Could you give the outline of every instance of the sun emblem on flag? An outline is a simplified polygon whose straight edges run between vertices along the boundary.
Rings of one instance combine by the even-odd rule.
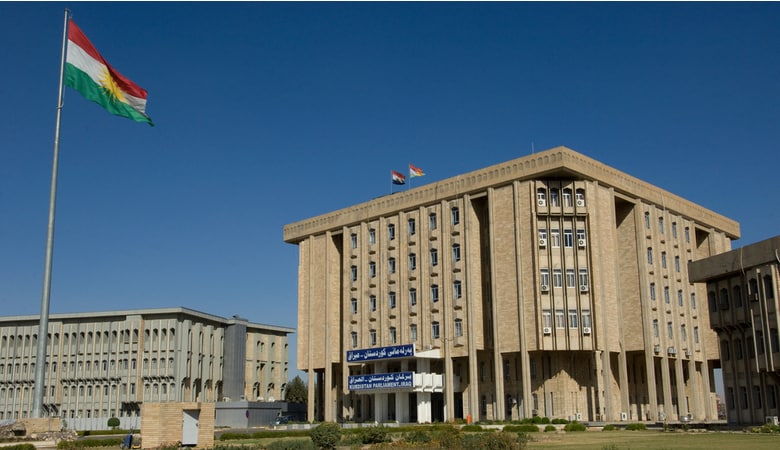
[[[107,68],[102,68],[104,69],[100,72],[99,81],[101,86],[111,98],[120,102],[125,103],[126,101],[124,93],[109,72]]]

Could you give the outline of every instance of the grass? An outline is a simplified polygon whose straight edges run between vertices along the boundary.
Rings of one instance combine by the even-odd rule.
[[[686,432],[634,431],[626,431],[622,430],[606,432],[595,431],[571,433],[531,433],[532,440],[527,448],[531,450],[557,449],[638,450],[699,449],[728,449],[777,450],[780,446],[780,435],[774,434],[747,433],[739,432]]]

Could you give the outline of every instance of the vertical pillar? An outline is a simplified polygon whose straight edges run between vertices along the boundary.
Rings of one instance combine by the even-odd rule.
[[[663,415],[659,415],[659,420],[672,420],[674,417],[674,411],[672,407],[672,402],[671,383],[669,371],[669,360],[667,356],[662,356],[660,360],[660,366],[662,383],[663,397],[664,400]]]

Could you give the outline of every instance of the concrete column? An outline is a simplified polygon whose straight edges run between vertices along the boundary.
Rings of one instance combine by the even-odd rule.
[[[673,405],[672,401],[671,384],[669,369],[669,361],[668,357],[664,356],[661,359],[661,374],[664,403],[663,414],[664,412],[664,420],[670,420],[674,419],[675,412],[672,407]],[[659,415],[659,420],[662,419]]]

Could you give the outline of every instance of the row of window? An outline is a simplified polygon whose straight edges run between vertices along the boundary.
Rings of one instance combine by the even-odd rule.
[[[766,387],[766,400],[768,409],[776,409],[778,406],[778,390],[776,386],[769,383]],[[762,390],[760,386],[754,385],[752,388],[753,399],[752,397],[753,408],[758,409],[762,408]],[[751,405],[750,405],[748,393],[748,388],[744,386],[739,386],[740,398],[740,403],[741,409],[749,409]],[[726,402],[728,410],[732,410],[736,409],[736,401],[734,389],[733,387],[728,387],[726,391]]]
[[[683,343],[687,342],[688,338],[687,332],[687,328],[686,324],[680,324],[680,339]],[[653,335],[656,339],[660,338],[659,321],[658,319],[653,319],[652,325],[653,331]],[[667,337],[670,341],[674,339],[674,327],[673,322],[669,321],[667,323]],[[693,330],[693,341],[695,345],[699,345],[699,327],[694,325]]]
[[[550,286],[557,288],[563,288],[565,279],[566,287],[571,288],[576,288],[578,285],[582,291],[587,291],[589,288],[589,278],[588,269],[584,268],[580,268],[577,275],[574,269],[565,269],[565,278],[563,269],[556,268],[552,270],[552,279],[550,275],[550,269],[546,268],[542,268],[540,271],[540,283],[542,291],[548,291]]]
[[[559,207],[562,205],[565,207],[572,207],[576,204],[577,207],[585,207],[585,190],[581,188],[576,189],[574,192],[574,200],[572,196],[572,189],[566,188],[560,190],[557,188],[549,188],[549,205],[552,207]],[[541,207],[547,206],[548,201],[548,190],[544,188],[538,188],[536,196],[537,200],[537,205]]]
[[[388,328],[388,344],[392,345],[398,343],[398,331],[396,327],[392,326]],[[431,322],[431,339],[441,339],[441,327],[438,321]],[[463,337],[463,320],[459,318],[454,320],[454,337]],[[416,342],[418,339],[418,328],[417,324],[409,324],[409,342]],[[369,345],[374,346],[378,345],[378,337],[376,328],[369,330]],[[352,331],[350,336],[352,348],[357,348],[359,344],[359,339],[358,332]]]
[[[451,225],[456,227],[460,222],[460,212],[458,207],[452,207],[450,212],[451,218]],[[433,212],[428,215],[428,225],[430,230],[436,230],[438,227],[438,218],[437,213]],[[407,221],[407,231],[410,236],[414,236],[417,231],[417,223],[415,218],[409,218]],[[396,236],[396,225],[393,223],[388,223],[387,228],[387,236],[390,241],[395,240]],[[377,233],[375,228],[368,229],[368,237],[369,245],[373,245],[376,244],[377,238]],[[350,244],[352,249],[356,249],[358,246],[358,237],[357,233],[352,233],[350,236]]]
[[[649,286],[649,292],[651,301],[657,301],[656,282],[651,282]],[[671,304],[671,292],[669,286],[664,286],[663,290],[664,300],[665,304]],[[682,290],[678,288],[677,293],[677,303],[679,307],[684,307],[684,295]],[[692,310],[696,310],[696,298],[695,293],[691,292],[690,295],[690,304]]]
[[[463,294],[463,288],[461,280],[454,280],[452,286],[452,292],[453,300],[458,300],[462,298]],[[435,303],[440,301],[440,292],[439,285],[434,284],[430,286],[430,294],[431,302]],[[389,309],[395,309],[397,306],[397,296],[395,291],[388,292],[387,302]],[[417,288],[410,288],[408,292],[409,307],[414,307],[417,303]],[[376,311],[378,307],[377,299],[376,295],[372,294],[368,298],[370,312]],[[353,315],[358,313],[358,299],[354,297],[350,299],[350,310]]]
[[[654,264],[654,252],[652,247],[647,247],[647,262],[650,266]],[[668,268],[667,259],[667,251],[662,251],[660,255],[660,259],[661,267],[664,269]],[[674,255],[674,266],[675,272],[680,273],[681,271],[681,260],[679,255]]]
[[[562,236],[561,234],[561,230],[557,228],[550,229],[548,234],[548,230],[545,228],[540,228],[538,232],[539,247],[544,247],[549,246],[553,248],[558,248],[562,246],[566,248],[570,248],[574,247],[575,241],[574,242],[575,231],[571,229],[564,229]],[[578,247],[585,247],[586,243],[586,233],[584,228],[576,229],[576,238]],[[563,235],[563,241],[560,240]]]
[[[658,220],[658,230],[661,235],[665,235],[664,217],[659,215]],[[646,229],[651,230],[651,221],[650,212],[646,211],[644,214],[644,220]],[[672,222],[671,229],[672,237],[676,239],[678,238],[678,227],[677,222]],[[685,242],[690,244],[690,228],[685,226],[684,230],[684,234]]]
[[[723,310],[728,310],[731,306],[732,300],[734,308],[739,308],[743,306],[742,290],[740,286],[734,286],[731,291],[732,295],[731,300],[728,288],[720,288],[718,297],[714,291],[708,292],[708,301],[711,312],[717,312],[718,306]],[[767,299],[774,299],[774,283],[771,275],[765,275],[763,278],[764,289],[765,295]],[[752,301],[758,301],[758,281],[755,277],[748,280],[749,296]]]
[[[755,340],[751,337],[745,337],[744,349],[742,340],[738,338],[733,340],[733,346],[734,358],[741,361],[746,353],[749,360],[755,358],[756,354],[761,355],[765,354],[765,348],[763,332],[760,330],[755,330]],[[780,351],[780,337],[777,329],[773,328],[770,331],[770,348],[773,353]],[[721,340],[721,357],[723,361],[727,361],[731,359],[731,351],[732,347],[727,339]]]
[[[561,308],[562,309],[555,309],[555,328],[566,328],[567,324],[569,328],[577,328],[581,327],[588,328],[592,327],[592,319],[590,309],[582,309],[579,313],[577,309],[568,309],[568,323],[567,322],[567,311]],[[550,309],[543,309],[542,314],[542,326],[549,329],[553,327],[553,311]]]
[[[454,264],[461,260],[461,251],[460,244],[452,244],[452,260]],[[438,251],[436,248],[432,248],[429,252],[431,266],[436,266],[439,264]],[[415,270],[417,266],[417,255],[414,253],[409,253],[408,260],[409,270]],[[388,272],[392,274],[396,273],[397,266],[395,257],[388,257]],[[368,265],[369,275],[370,278],[375,278],[377,275],[377,265],[375,261],[370,261]],[[357,281],[358,277],[358,268],[356,265],[352,265],[350,275],[353,282]]]

